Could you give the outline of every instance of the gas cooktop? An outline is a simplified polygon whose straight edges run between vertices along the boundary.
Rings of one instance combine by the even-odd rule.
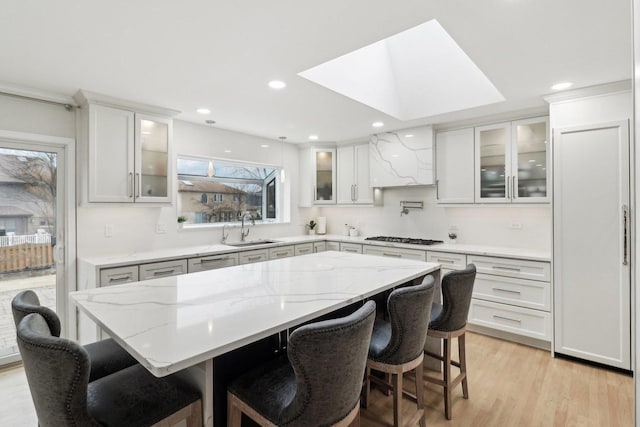
[[[422,239],[410,238],[397,237],[385,236],[377,236],[375,237],[368,237],[364,239],[366,240],[381,241],[388,242],[408,244],[423,245],[435,245],[433,244],[443,243],[443,241],[437,240]]]

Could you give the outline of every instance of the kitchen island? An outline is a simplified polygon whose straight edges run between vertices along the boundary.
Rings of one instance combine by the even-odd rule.
[[[207,425],[213,425],[213,358],[274,335],[293,327],[408,282],[418,281],[428,274],[439,275],[440,264],[400,259],[384,258],[330,251],[220,269],[143,281],[70,293],[71,301],[129,352],[154,375],[163,376],[179,371],[197,383],[203,392],[204,419]]]

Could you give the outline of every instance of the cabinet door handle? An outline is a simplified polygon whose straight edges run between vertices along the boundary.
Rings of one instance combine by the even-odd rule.
[[[128,177],[128,197],[131,198],[133,197],[133,189],[134,185],[133,180],[133,173],[131,172],[129,172]]]
[[[109,278],[109,283],[118,283],[130,280],[132,279],[132,277],[130,273],[127,273],[127,274],[120,276],[114,276]]]
[[[455,261],[453,260],[441,259],[439,258],[435,260],[440,263],[454,264]]]
[[[628,247],[627,243],[628,239],[628,209],[627,205],[622,205],[623,221],[623,265],[628,265]]]
[[[439,197],[439,180],[436,180],[435,184],[436,194],[436,200],[437,200],[441,199]]]
[[[509,177],[506,177],[505,179],[506,181],[506,185],[505,198],[510,199],[510,192],[511,194],[510,187],[510,181]]]
[[[354,184],[354,202],[357,201],[358,201],[358,185],[356,184]]]
[[[518,319],[514,319],[497,315],[493,315],[494,318],[502,320],[509,321],[520,324],[522,321]]]
[[[313,186],[313,200],[316,201],[318,200],[317,193],[317,187],[315,186]]]
[[[383,256],[387,257],[391,257],[400,258],[403,256],[401,254],[385,253],[383,253]]]
[[[137,180],[136,187],[136,196],[134,197],[138,198],[140,197],[141,189],[141,184],[140,173],[136,173],[136,182]]]
[[[172,268],[167,270],[162,270],[154,271],[153,274],[155,276],[171,274],[175,272],[175,270],[176,269]]]
[[[516,175],[512,176],[512,184],[511,188],[512,192],[512,197],[514,200],[518,197],[516,185],[515,180],[515,176]]]
[[[519,291],[515,291],[506,289],[498,288],[492,288],[493,291],[509,293],[514,294],[520,295],[522,293]]]
[[[520,272],[521,270],[520,268],[512,267],[496,266],[492,266],[493,269],[500,270],[505,270],[509,271]]]

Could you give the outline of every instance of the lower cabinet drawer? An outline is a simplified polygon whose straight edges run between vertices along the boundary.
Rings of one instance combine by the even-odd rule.
[[[362,254],[362,245],[360,244],[348,243],[340,243],[340,252],[357,253]]]
[[[138,265],[128,266],[100,269],[100,281],[99,286],[101,287],[120,284],[138,281]]]
[[[506,258],[492,257],[477,255],[467,255],[467,262],[475,265],[477,269],[477,273],[481,273],[532,280],[536,280],[550,282],[550,262],[535,261]]]
[[[250,251],[239,252],[239,264],[246,264],[258,262],[265,261],[269,259],[269,255],[267,250],[254,250]]]
[[[549,282],[542,282],[529,280],[510,278],[481,274],[477,274],[476,277],[473,292],[473,297],[479,299],[523,307],[546,311],[551,311],[551,291]]]
[[[139,270],[140,280],[146,280],[170,276],[182,274],[186,274],[188,270],[186,258],[185,259],[177,260],[162,262],[152,263],[140,265]]]
[[[458,270],[466,268],[466,254],[451,253],[443,252],[427,251],[427,262],[432,262],[441,264],[442,268],[445,268],[451,270]]]
[[[294,246],[292,245],[290,246],[284,246],[272,248],[269,249],[269,259],[274,259],[290,257],[294,256]]]
[[[210,256],[188,259],[188,273],[210,270],[233,266],[238,264],[238,254],[235,253],[220,255]]]
[[[412,259],[420,261],[425,261],[426,257],[425,255],[425,251],[408,249],[393,248],[389,248],[377,246],[363,245],[363,254],[390,257],[395,258],[399,258]]]
[[[327,251],[327,243],[325,242],[316,242],[314,243],[313,244],[313,249],[314,253]]]
[[[327,241],[325,247],[326,247],[326,251],[340,251],[340,243],[335,241]]]
[[[551,341],[551,313],[486,301],[478,300],[474,298],[471,302],[468,321],[469,323],[542,340],[547,341]]]
[[[314,253],[314,244],[312,243],[308,243],[304,244],[299,244],[295,245],[295,256],[304,255]]]

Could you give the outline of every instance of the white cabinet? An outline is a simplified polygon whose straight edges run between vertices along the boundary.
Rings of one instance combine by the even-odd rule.
[[[552,337],[551,298],[550,264],[546,262],[476,255],[467,255],[467,262],[476,266],[477,272],[468,320],[469,324],[482,327],[538,340],[528,343],[545,348],[549,348]]]
[[[300,184],[300,206],[306,206],[332,204],[336,204],[336,149],[331,147],[325,148],[315,147],[300,149],[299,156]]]
[[[282,246],[268,249],[269,255],[269,259],[276,259],[290,257],[294,256],[295,252],[294,249],[294,245],[289,245],[287,246]]]
[[[90,203],[141,203],[170,204],[172,200],[174,162],[172,156],[172,120],[169,118],[179,112],[176,111],[130,103],[95,94],[80,91],[75,98],[82,105],[79,122],[79,140],[78,151],[79,163],[78,183],[83,201]]]
[[[233,266],[238,264],[238,253],[229,253],[231,254],[216,255],[193,258],[188,260],[188,272],[191,273],[196,272],[216,269]]]
[[[432,262],[441,264],[441,269],[446,270],[457,270],[464,269],[467,264],[466,260],[467,256],[464,254],[443,252],[431,251],[427,251],[427,262]]]
[[[417,250],[401,248],[379,246],[369,245],[363,245],[362,253],[366,255],[372,255],[388,257],[395,258],[400,258],[411,259],[421,261],[425,261],[426,257],[426,252],[421,250]]]
[[[475,127],[475,203],[523,203],[546,202],[550,201],[548,187],[549,169],[548,116]]]
[[[327,241],[326,244],[326,250],[329,251],[340,251],[340,242],[334,241]]]
[[[346,146],[337,148],[337,204],[373,204],[373,191],[370,185],[369,170],[369,143],[352,146]]]
[[[431,126],[422,126],[417,128],[407,129],[396,132],[389,132],[372,135],[369,144],[371,165],[370,170],[370,183],[372,187],[392,187],[418,185],[434,185],[433,164],[433,130]]]
[[[187,261],[186,259],[175,260],[143,264],[139,266],[139,280],[146,280],[182,274],[186,274],[188,270]]]
[[[138,281],[139,274],[138,273],[138,265],[134,265],[130,266],[126,266],[101,269],[100,271],[98,287],[109,286]]]
[[[601,123],[554,129],[554,202],[553,211],[555,347],[556,352],[608,365],[627,370],[631,370],[631,242],[633,230],[630,214],[629,125],[627,120]]]
[[[441,204],[453,204],[474,203],[474,128],[455,130],[439,132],[436,136],[436,203]]]

